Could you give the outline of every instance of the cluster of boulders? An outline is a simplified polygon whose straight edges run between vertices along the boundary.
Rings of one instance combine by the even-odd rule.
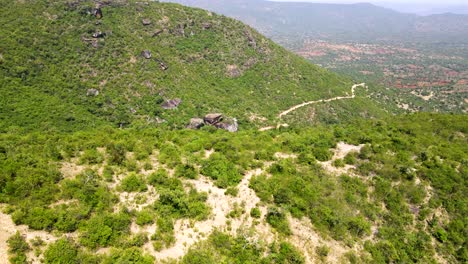
[[[190,119],[190,122],[187,128],[192,129],[199,129],[204,126],[207,125],[213,126],[217,128],[226,130],[230,132],[237,132],[238,130],[238,126],[237,119],[235,118],[225,118],[222,114],[218,113],[211,113],[206,115],[203,119],[199,118],[194,118]]]

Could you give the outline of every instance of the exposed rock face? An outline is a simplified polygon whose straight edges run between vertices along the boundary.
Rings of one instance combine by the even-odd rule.
[[[175,98],[175,99],[166,100],[165,102],[161,104],[161,107],[164,109],[174,109],[178,107],[178,105],[183,101],[179,98]]]
[[[241,71],[237,65],[227,65],[226,70],[226,75],[231,78],[239,77],[242,73]]]
[[[98,90],[93,88],[94,89],[88,89],[86,95],[89,96],[97,96],[99,95],[99,91]]]
[[[143,52],[142,50],[141,56],[145,58],[146,59],[150,59],[152,56],[150,51],[148,50],[144,50]]]
[[[187,128],[192,129],[199,129],[205,125],[204,120],[200,118],[191,118],[190,121],[189,126],[188,124]]]
[[[223,115],[219,113],[210,113],[212,114],[207,114],[203,119],[206,124],[215,125],[221,121],[222,121],[223,117]]]
[[[143,25],[146,26],[151,25],[151,23],[152,23],[150,19],[143,19],[142,22]]]

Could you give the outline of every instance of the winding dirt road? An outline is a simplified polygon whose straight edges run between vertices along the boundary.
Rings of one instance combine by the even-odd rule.
[[[302,107],[309,105],[318,103],[336,101],[336,100],[349,99],[355,98],[355,89],[358,87],[365,87],[366,83],[362,83],[360,84],[354,84],[351,89],[351,95],[349,96],[340,96],[328,99],[324,99],[312,101],[305,102],[301,104],[296,105],[280,113],[278,116],[280,118],[288,114],[289,113],[294,111]]]

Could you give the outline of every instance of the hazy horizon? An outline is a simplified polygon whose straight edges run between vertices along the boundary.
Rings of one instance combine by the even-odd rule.
[[[393,9],[397,11],[417,14],[422,15],[427,15],[445,13],[468,14],[468,2],[465,0],[446,0],[442,3],[438,0],[269,0],[267,1],[286,2],[301,2],[320,3],[343,4],[369,3],[380,6]]]

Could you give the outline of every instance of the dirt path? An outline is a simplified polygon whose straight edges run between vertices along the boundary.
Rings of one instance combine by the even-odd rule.
[[[296,105],[280,113],[278,116],[280,118],[288,114],[289,113],[294,111],[302,107],[313,104],[325,102],[329,102],[338,100],[349,99],[355,98],[355,89],[358,87],[364,87],[366,86],[365,82],[360,84],[354,84],[351,89],[351,95],[349,96],[340,96],[328,99],[324,99],[312,101],[305,102],[301,104]]]

